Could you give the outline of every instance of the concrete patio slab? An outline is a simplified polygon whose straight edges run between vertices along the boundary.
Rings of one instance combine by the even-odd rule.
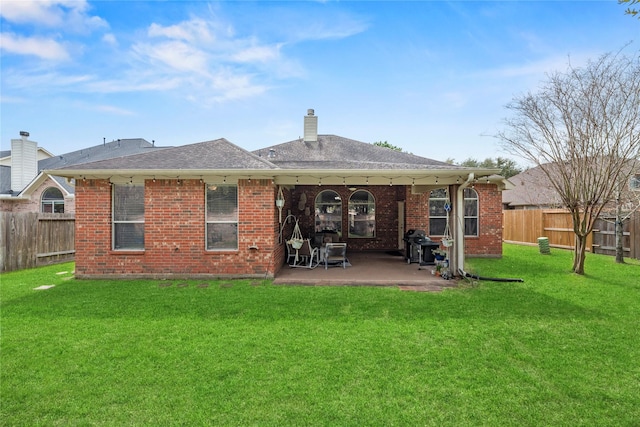
[[[326,270],[322,264],[313,269],[299,268],[292,268],[286,265],[279,271],[274,280],[274,284],[288,285],[333,286],[397,286],[404,290],[437,292],[447,288],[453,288],[457,286],[457,280],[446,280],[432,274],[433,266],[420,266],[416,263],[408,264],[405,259],[400,253],[386,252],[373,252],[347,251],[347,257],[351,266],[344,268],[340,266],[331,266]]]

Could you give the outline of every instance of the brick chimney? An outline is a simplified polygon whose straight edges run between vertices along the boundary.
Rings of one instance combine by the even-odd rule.
[[[36,176],[38,172],[37,161],[37,142],[28,140],[29,133],[25,131],[20,131],[21,139],[11,139],[11,190],[15,193],[21,192]]]
[[[304,118],[304,142],[309,142],[316,143],[318,139],[318,118],[314,114],[314,109],[308,109],[307,114]]]

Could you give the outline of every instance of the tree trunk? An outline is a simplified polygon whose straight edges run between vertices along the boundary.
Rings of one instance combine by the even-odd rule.
[[[620,215],[617,215],[615,225],[616,252],[616,263],[624,263],[624,258],[623,237],[623,229],[624,227],[622,219]]]
[[[573,272],[577,274],[584,275],[584,266],[586,254],[587,235],[580,235],[576,234],[576,239],[574,256],[573,265]]]
[[[624,263],[623,235],[622,205],[620,199],[620,192],[619,190],[616,199],[616,208],[615,231],[616,255],[615,259],[616,263]]]

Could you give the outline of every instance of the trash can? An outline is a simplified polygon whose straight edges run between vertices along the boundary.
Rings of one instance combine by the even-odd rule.
[[[543,254],[550,254],[549,240],[548,237],[540,237],[536,240],[538,240],[538,244],[540,253]]]

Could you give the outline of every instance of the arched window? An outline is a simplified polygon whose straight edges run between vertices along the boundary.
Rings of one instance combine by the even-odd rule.
[[[342,202],[339,194],[331,190],[324,190],[317,195],[315,201],[315,232],[332,231],[341,236],[342,220]]]
[[[447,220],[447,211],[445,207],[449,200],[446,189],[441,187],[440,189],[432,190],[429,197],[429,230],[428,234],[431,236],[443,236],[445,232]]]
[[[464,232],[465,236],[478,236],[478,226],[479,220],[478,211],[478,194],[473,188],[466,188],[463,190],[464,200],[464,220],[465,230]]]
[[[349,219],[349,238],[371,238],[375,237],[376,228],[375,205],[375,200],[372,194],[365,190],[357,190],[350,196],[348,205]]]
[[[46,213],[64,213],[64,198],[62,192],[57,188],[53,187],[49,187],[42,193],[41,202],[41,212]]]

